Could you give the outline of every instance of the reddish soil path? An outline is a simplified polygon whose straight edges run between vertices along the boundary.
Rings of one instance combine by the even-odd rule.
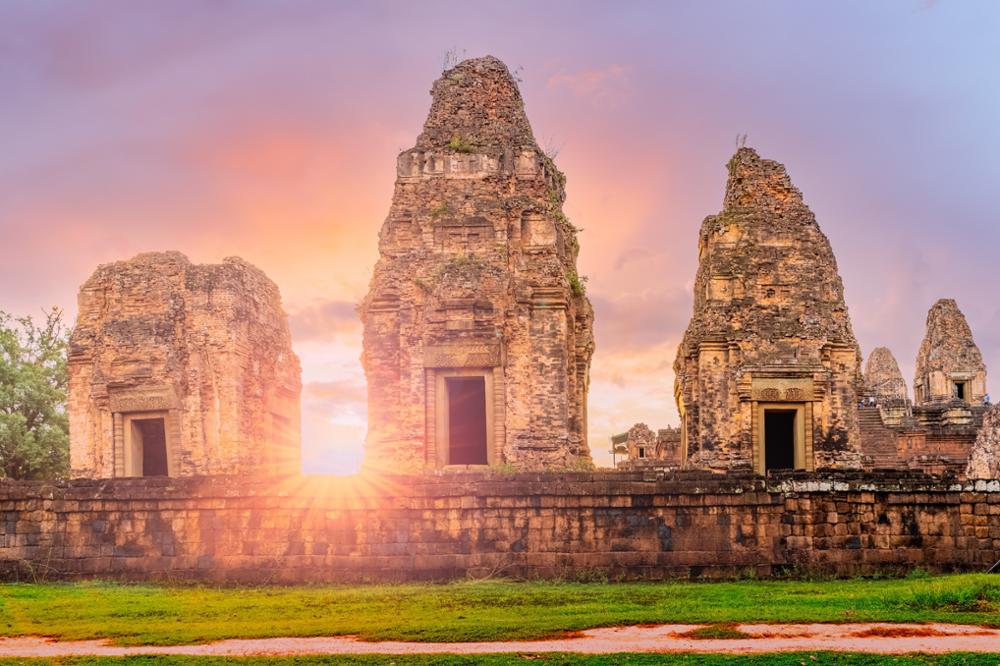
[[[567,638],[530,641],[447,643],[400,642],[364,642],[351,637],[232,639],[202,645],[117,647],[104,640],[58,642],[38,637],[0,638],[0,657],[55,657],[80,655],[117,656],[149,654],[200,655],[220,656],[346,654],[442,654],[575,652],[594,654],[625,652],[678,652],[757,653],[793,651],[849,651],[891,654],[914,652],[941,653],[957,651],[1000,652],[1000,630],[973,626],[936,624],[865,624],[733,625],[749,637],[730,639],[696,639],[682,635],[703,625],[668,625],[601,628],[578,632]]]

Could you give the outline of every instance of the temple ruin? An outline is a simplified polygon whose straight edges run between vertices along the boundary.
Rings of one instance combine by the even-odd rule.
[[[368,430],[365,458],[367,468],[406,471],[474,465],[510,465],[520,468],[588,468],[591,462],[587,441],[586,402],[593,349],[592,310],[576,267],[577,231],[562,212],[565,178],[535,141],[517,85],[505,65],[494,57],[467,60],[448,70],[433,84],[431,110],[414,147],[398,155],[394,198],[379,237],[379,256],[367,296],[359,309],[364,327],[362,359],[368,383]]]
[[[754,150],[743,147],[730,159],[723,211],[704,220],[699,237],[699,264],[694,289],[694,313],[677,353],[675,364],[675,394],[681,419],[682,457],[689,465],[719,469],[752,469],[760,473],[778,469],[857,468],[861,463],[857,406],[861,382],[859,346],[854,337],[833,252],[828,241],[781,164],[760,158]]]
[[[889,351],[883,348],[873,350],[866,367],[866,396],[859,415],[865,466],[872,469],[915,469],[930,473],[964,473],[968,466],[971,470],[970,455],[983,423],[986,369],[967,322],[953,299],[941,299],[928,312],[926,332],[916,360],[913,403],[908,398],[897,364]],[[975,468],[979,473],[984,467],[980,464]]]
[[[620,453],[624,458],[616,463],[616,469],[622,470],[661,469],[678,468],[681,464],[681,432],[679,428],[673,427],[662,428],[654,432],[644,423],[636,423],[627,432],[612,437],[612,446],[616,454]]]
[[[227,258],[219,265],[195,265],[178,252],[140,254],[133,259],[100,266],[80,290],[77,322],[71,337],[68,363],[71,466],[75,477],[186,476],[217,474],[287,474],[299,472],[300,444],[299,398],[301,390],[299,361],[291,348],[290,334],[277,286],[258,269],[239,258]]]

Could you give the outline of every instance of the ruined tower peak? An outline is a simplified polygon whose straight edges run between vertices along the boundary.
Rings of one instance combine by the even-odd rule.
[[[466,60],[443,72],[431,89],[432,105],[416,145],[420,150],[435,150],[448,149],[469,153],[500,154],[505,147],[523,147],[536,145],[516,80],[502,61],[492,55]]]
[[[964,361],[974,364],[982,364],[981,354],[973,339],[970,326],[954,299],[939,299],[929,310],[926,322],[926,333],[921,350],[921,356],[923,361],[932,365],[943,360],[945,354],[957,354]]]
[[[729,176],[727,182],[724,203],[724,210],[729,211],[746,208],[759,208],[776,211],[791,205],[803,205],[801,192],[793,185],[784,165],[774,160],[762,159],[754,148],[740,147],[728,163]]]
[[[897,361],[891,351],[885,347],[878,347],[873,350],[866,361],[864,375],[866,389],[869,394],[879,399],[880,404],[890,400],[900,400],[905,401],[908,397],[906,385]]]

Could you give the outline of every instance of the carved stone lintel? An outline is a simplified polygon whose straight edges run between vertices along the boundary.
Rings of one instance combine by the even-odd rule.
[[[172,386],[160,386],[118,391],[112,392],[109,396],[110,409],[112,413],[122,413],[178,409],[180,407],[178,398]]]
[[[430,368],[480,368],[495,367],[500,365],[500,343],[470,343],[439,345],[427,345],[424,350],[424,366]]]

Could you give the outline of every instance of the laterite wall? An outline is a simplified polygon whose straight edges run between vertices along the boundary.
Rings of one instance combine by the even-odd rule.
[[[350,478],[300,477],[269,481],[238,478],[80,480],[56,484],[0,481],[0,575],[9,580],[97,577],[262,582],[435,580],[484,576],[652,579],[672,577],[712,578],[754,574],[761,576],[800,571],[853,575],[921,567],[933,571],[984,570],[1000,558],[1000,481],[961,482],[933,477],[848,474],[822,475],[793,474],[769,480],[745,476],[714,476],[698,473],[667,475],[619,472]]]

